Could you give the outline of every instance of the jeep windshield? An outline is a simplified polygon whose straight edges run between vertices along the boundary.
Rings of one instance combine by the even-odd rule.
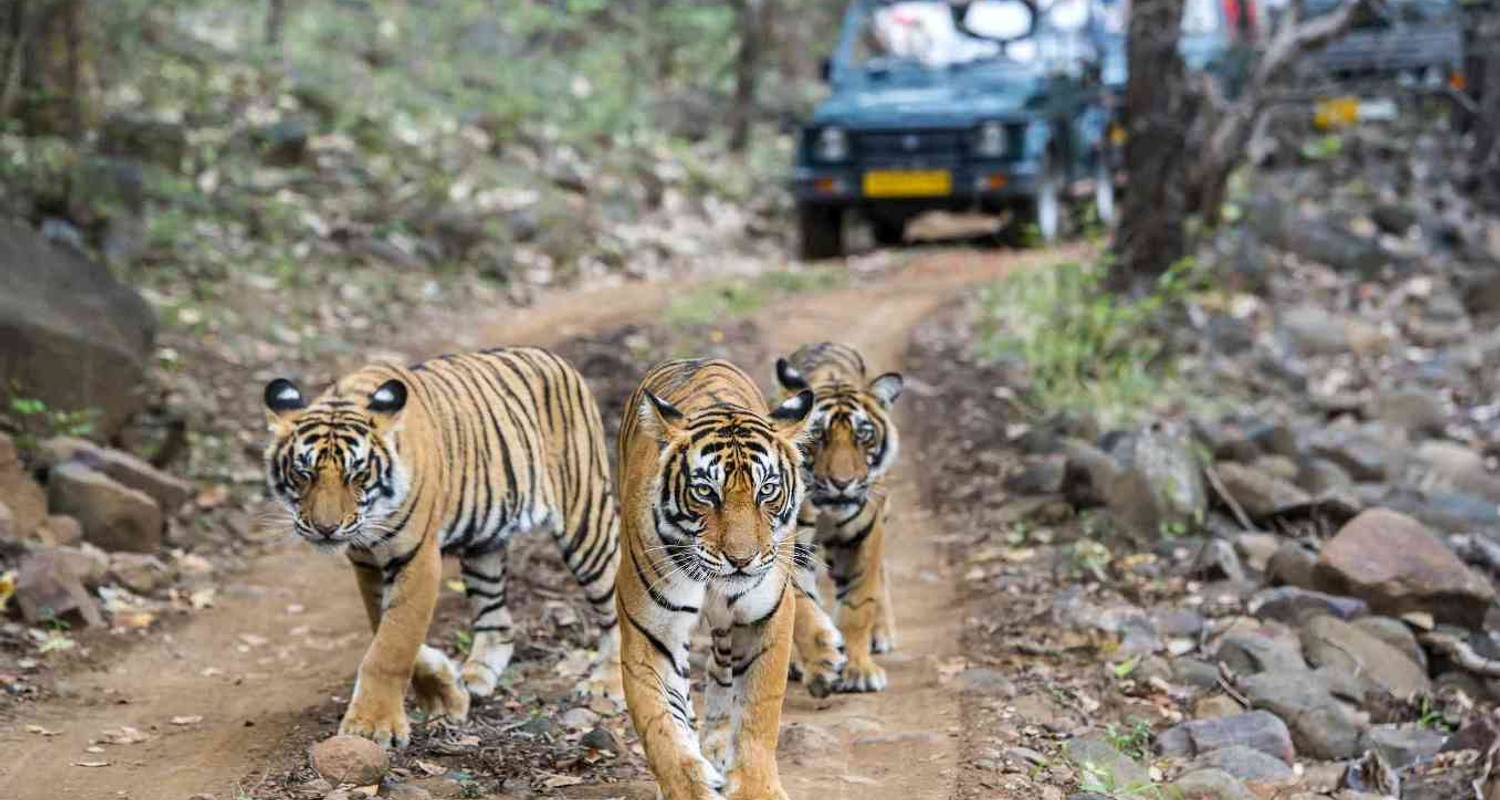
[[[1022,38],[1031,32],[1031,11],[1021,0],[976,0],[963,4],[954,4],[946,0],[908,0],[873,5],[859,22],[850,58],[851,65],[869,73],[878,73],[896,70],[938,70],[974,64],[998,65],[1027,63],[1035,56],[1034,43]]]

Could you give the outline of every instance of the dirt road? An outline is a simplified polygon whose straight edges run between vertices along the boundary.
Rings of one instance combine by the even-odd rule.
[[[56,698],[0,732],[0,795],[17,800],[80,798],[184,799],[203,791],[223,799],[254,791],[255,775],[303,734],[326,727],[339,713],[368,634],[350,575],[341,559],[316,555],[290,542],[227,582],[219,603],[167,635],[124,649],[106,669],[72,675]],[[881,659],[890,672],[890,689],[878,695],[843,695],[816,702],[798,685],[789,692],[785,722],[796,729],[783,756],[785,784],[797,798],[936,798],[949,796],[956,766],[957,694],[940,682],[941,667],[957,655],[957,619],[952,592],[911,476],[918,466],[908,461],[897,468],[888,559],[898,618],[898,650]],[[907,266],[848,288],[775,303],[757,316],[768,352],[787,352],[804,341],[834,338],[859,346],[877,370],[899,368],[911,326],[966,288],[1019,267],[1060,257],[1056,252],[1027,255],[932,250],[914,257]],[[482,344],[547,344],[563,337],[654,317],[671,292],[667,287],[642,286],[594,293],[563,295],[521,312],[512,310],[471,327],[472,334],[412,342],[412,352],[427,353]],[[102,732],[128,725],[151,736],[139,745],[88,750]],[[759,375],[766,365],[745,365]]]

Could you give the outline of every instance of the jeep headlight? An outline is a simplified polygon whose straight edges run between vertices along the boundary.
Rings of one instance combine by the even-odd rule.
[[[818,160],[826,162],[832,162],[841,161],[848,157],[849,151],[847,134],[842,128],[831,126],[820,129],[817,135],[815,145],[815,154]]]
[[[974,148],[977,155],[986,158],[999,158],[1005,155],[1007,150],[1006,130],[1003,124],[991,121],[981,124],[975,134]]]

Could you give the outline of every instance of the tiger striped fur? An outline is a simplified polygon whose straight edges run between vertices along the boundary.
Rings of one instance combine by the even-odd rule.
[[[796,596],[792,589],[795,519],[803,497],[800,446],[813,393],[796,394],[768,412],[763,394],[741,370],[720,360],[667,361],[650,371],[627,405],[620,440],[623,551],[618,596],[622,633],[622,663],[627,704],[650,767],[666,798],[784,798],[776,763],[776,744],[786,683]],[[707,621],[713,644],[706,685],[701,739],[694,736],[688,661],[690,637],[701,616]]]
[[[581,376],[557,355],[535,348],[507,348],[437,358],[411,366],[373,365],[346,376],[310,403],[293,383],[281,378],[267,385],[264,396],[273,437],[265,457],[270,492],[288,508],[295,533],[321,549],[343,550],[353,566],[374,633],[339,731],[402,747],[410,735],[402,697],[409,680],[424,711],[462,719],[470,698],[492,694],[514,648],[513,622],[507,607],[507,543],[514,535],[540,529],[551,534],[585,593],[601,633],[593,685],[619,693],[618,629],[613,596],[618,557],[618,514],[610,488],[606,448],[597,407]],[[441,556],[457,555],[472,617],[472,647],[459,675],[441,652],[423,644],[441,583]]]
[[[804,346],[777,363],[777,379],[787,392],[814,391],[815,399],[810,418],[810,491],[798,518],[798,547],[805,554],[798,559],[797,660],[810,692],[819,697],[832,690],[853,692],[880,691],[886,687],[886,674],[870,654],[888,652],[895,644],[894,619],[883,557],[887,501],[882,478],[897,457],[898,436],[889,411],[904,387],[901,375],[891,371],[869,381],[863,357],[851,346],[825,342]],[[821,549],[835,589],[839,612],[836,627],[820,603],[812,550]]]

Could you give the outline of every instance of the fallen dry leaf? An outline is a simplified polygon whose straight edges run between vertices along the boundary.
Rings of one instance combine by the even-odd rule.
[[[107,744],[129,745],[147,741],[150,737],[138,729],[128,726],[122,726],[117,729],[106,729],[97,740]]]
[[[170,721],[172,725],[185,726],[194,725],[203,721],[204,717],[200,715],[185,715],[172,717]]]
[[[584,780],[582,777],[569,775],[551,775],[542,782],[544,786],[550,788],[557,788],[571,786],[581,784]]]
[[[91,760],[89,761],[79,761],[73,762],[74,766],[89,768],[105,767],[109,765],[109,761],[95,760]]]
[[[29,733],[50,737],[60,735],[61,731],[51,730],[35,724],[27,724],[24,729]]]

